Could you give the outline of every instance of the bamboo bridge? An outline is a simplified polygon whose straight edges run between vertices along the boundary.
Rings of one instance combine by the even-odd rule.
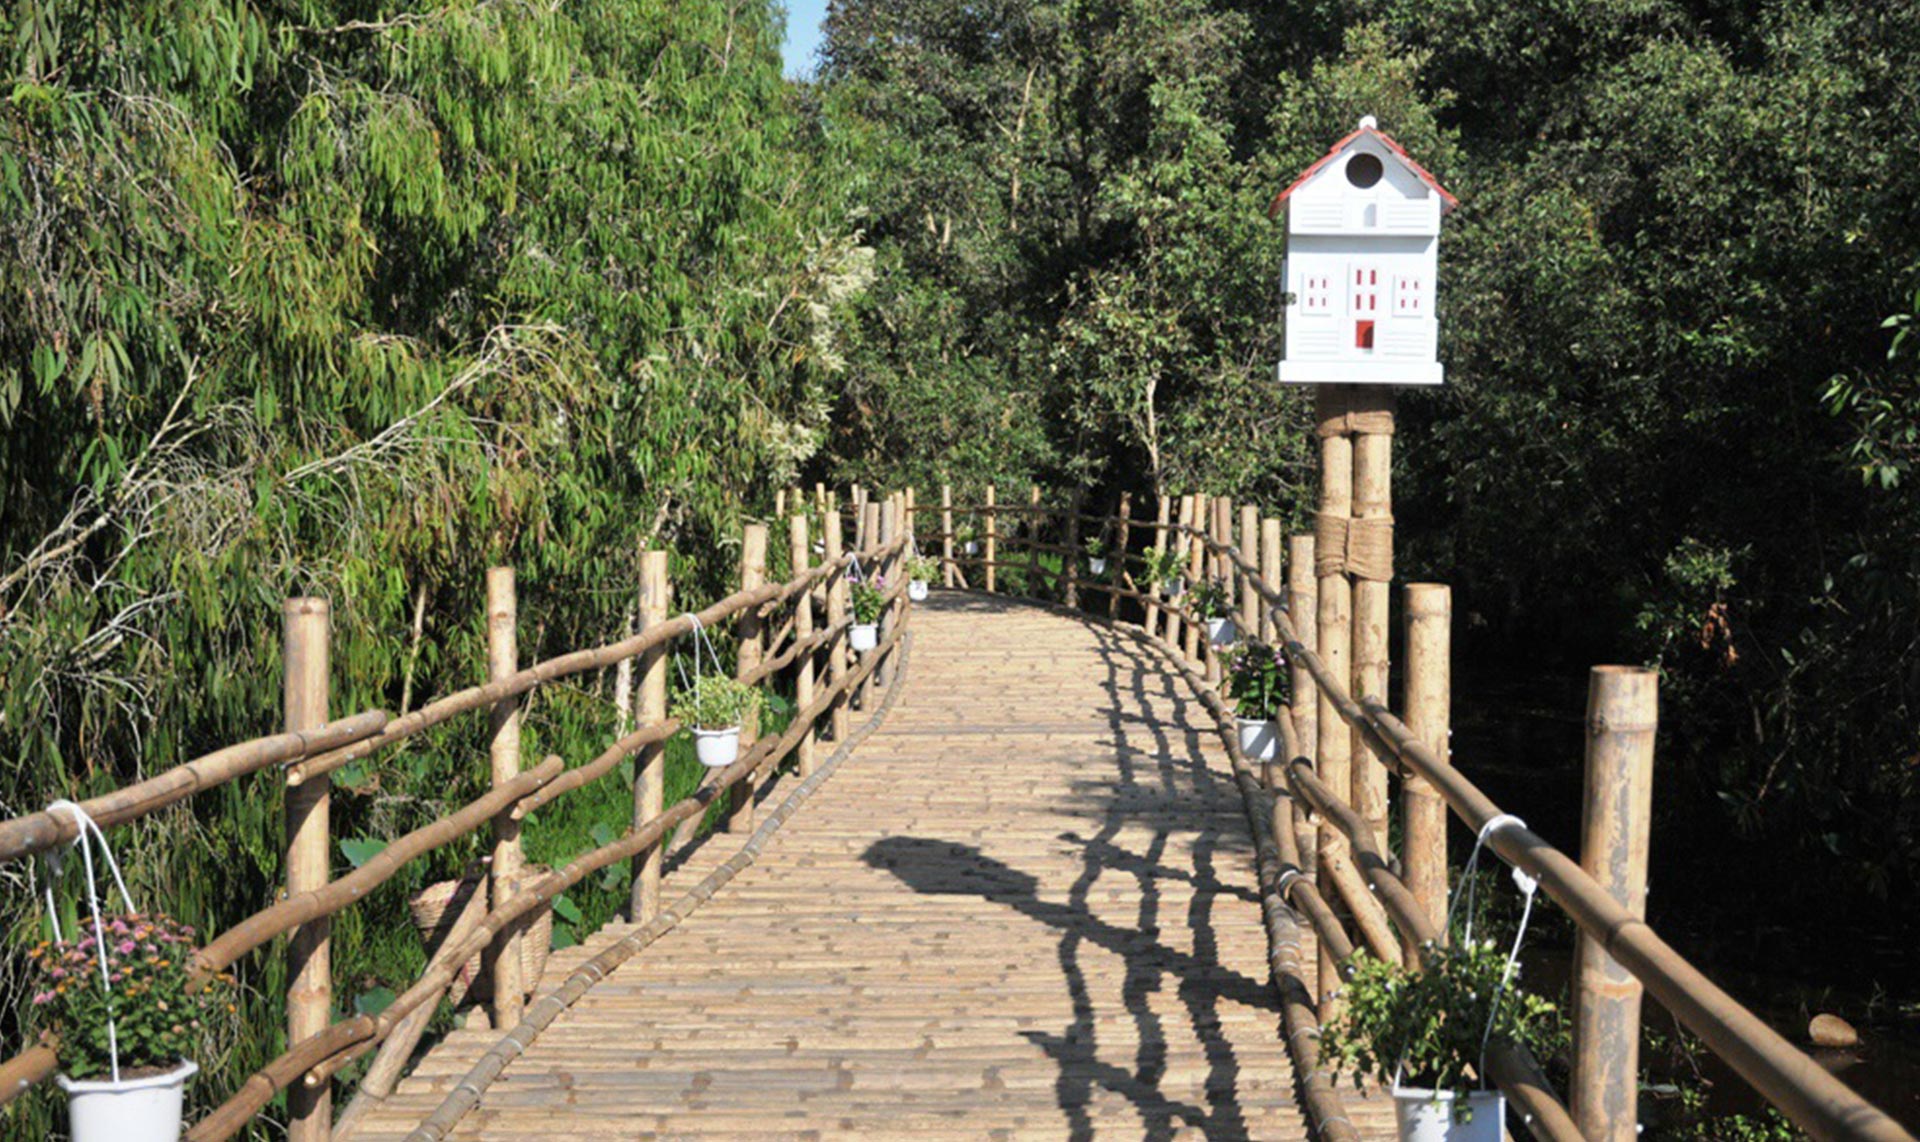
[[[286,733],[228,747],[82,806],[105,829],[163,810],[214,785],[271,771],[289,801],[288,891],[199,951],[197,968],[220,971],[250,956],[291,955],[287,1050],[257,1073],[211,1093],[186,1136],[212,1142],[282,1118],[291,1138],[387,1140],[707,1137],[1384,1139],[1397,1136],[1387,1096],[1330,1075],[1317,1056],[1318,1030],[1355,948],[1418,966],[1441,934],[1447,889],[1446,814],[1539,884],[1580,929],[1567,1100],[1525,1052],[1495,1051],[1486,1070],[1510,1098],[1509,1132],[1551,1139],[1632,1137],[1642,988],[1799,1126],[1818,1138],[1909,1139],[1909,1135],[1697,971],[1642,922],[1646,822],[1627,819],[1651,751],[1651,680],[1634,671],[1596,671],[1589,727],[1590,853],[1563,855],[1490,800],[1448,761],[1445,588],[1408,587],[1406,699],[1398,713],[1347,659],[1346,613],[1319,589],[1312,539],[1208,496],[1161,500],[1155,517],[1086,513],[1084,503],[1000,505],[989,487],[981,504],[917,505],[910,491],[882,497],[783,494],[778,516],[792,577],[767,582],[769,527],[747,526],[738,591],[695,614],[672,617],[664,553],[642,556],[639,634],[521,667],[510,571],[489,577],[490,681],[394,718],[376,710],[328,720],[326,603],[288,602]],[[456,908],[422,975],[381,1013],[340,1017],[328,960],[329,918],[389,881],[406,863],[477,829],[492,840],[491,890]],[[491,791],[338,877],[326,824],[327,773],[458,716],[491,719]],[[726,629],[736,642],[738,678],[791,695],[795,717],[671,806],[663,798],[667,660],[676,641]],[[1172,559],[1196,582],[1226,581],[1237,627],[1287,652],[1296,698],[1273,762],[1242,753],[1203,614],[1143,568]],[[518,718],[526,695],[543,683],[625,662],[637,678],[636,728],[595,757],[520,765]],[[631,760],[636,810],[627,832],[549,872],[522,867],[518,832],[524,815],[588,783],[612,779]],[[632,916],[548,957],[535,979],[524,976],[533,923],[573,883],[630,863]],[[464,962],[484,954],[495,999],[434,1043],[424,1035]],[[50,851],[74,839],[75,817],[51,811],[0,822],[0,862]],[[0,1064],[0,1100],[10,1100],[59,1069],[58,1042],[47,1040]],[[852,577],[885,587],[875,649],[850,654]],[[918,551],[938,558],[939,578],[925,600],[909,599],[903,561]],[[1389,790],[1407,816],[1388,851]]]

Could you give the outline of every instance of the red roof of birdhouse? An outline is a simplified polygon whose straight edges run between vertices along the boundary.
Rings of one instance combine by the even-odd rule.
[[[1440,184],[1434,176],[1412,158],[1395,140],[1371,126],[1361,126],[1335,143],[1326,154],[1301,173],[1296,180],[1274,198],[1269,209],[1269,217],[1278,215],[1291,195],[1343,152],[1356,140],[1363,136],[1371,137],[1379,141],[1408,169],[1424,183],[1440,195],[1443,201],[1443,212],[1458,206],[1458,200]]]

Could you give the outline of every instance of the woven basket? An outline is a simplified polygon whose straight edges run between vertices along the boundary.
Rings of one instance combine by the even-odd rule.
[[[475,892],[488,892],[489,880],[484,867],[467,872],[461,879],[432,883],[409,899],[409,910],[413,923],[430,950],[440,947],[456,920]],[[539,981],[551,948],[552,911],[545,907],[519,922],[525,934],[520,944],[523,981],[530,995]],[[449,998],[456,1007],[469,998],[479,1002],[491,997],[491,977],[482,973],[482,955],[476,954],[461,966],[449,990]],[[524,868],[516,884],[526,884],[551,871],[545,866],[529,865]]]

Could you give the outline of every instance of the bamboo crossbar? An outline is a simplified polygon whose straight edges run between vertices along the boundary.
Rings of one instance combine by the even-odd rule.
[[[512,814],[517,819],[521,819],[546,804],[613,771],[620,762],[647,745],[666,740],[683,728],[678,720],[671,718],[663,722],[643,727],[619,739],[591,761],[562,773],[513,805]]]
[[[442,846],[489,822],[495,815],[559,776],[564,765],[556,754],[452,814],[399,837],[351,873],[329,883],[325,888],[284,899],[229,928],[193,956],[194,967],[201,972],[219,972],[252,950],[314,918],[335,913],[365,897],[368,892],[389,880],[411,859]]]
[[[562,677],[611,666],[692,632],[696,621],[707,630],[751,607],[786,600],[804,591],[857,557],[877,561],[901,547],[902,539],[843,556],[836,562],[824,563],[788,581],[735,592],[691,616],[684,614],[623,640],[598,647],[563,654],[535,664],[500,679],[449,694],[387,724],[379,734],[301,762],[287,769],[288,784],[298,785],[467,712],[488,707]]]
[[[0,1064],[0,1107],[4,1106],[32,1087],[52,1077],[58,1069],[57,1042],[44,1035],[42,1041],[31,1046]]]
[[[299,760],[379,735],[388,723],[388,715],[381,711],[369,711],[328,723],[314,731],[277,734],[227,746],[162,772],[153,777],[80,803],[83,810],[103,828],[137,819],[208,789],[270,766]],[[79,833],[73,814],[42,811],[0,822],[0,863],[23,858],[70,844]]]
[[[431,960],[424,975],[376,1016],[363,1015],[331,1024],[324,1032],[297,1043],[249,1077],[226,1102],[193,1126],[186,1136],[192,1142],[219,1142],[234,1135],[282,1089],[305,1075],[311,1084],[323,1082],[346,1061],[334,1062],[335,1057],[350,1052],[356,1057],[382,1039],[413,1009],[436,999],[465,961],[491,943],[504,928],[598,870],[648,851],[680,820],[705,811],[723,789],[780,761],[838,697],[865,681],[905,633],[905,625],[898,625],[835,684],[826,688],[809,708],[798,713],[781,737],[760,740],[734,763],[715,773],[715,780],[648,821],[635,826],[623,837],[575,858],[568,865],[534,880],[503,902],[498,902],[463,941],[448,941]],[[887,593],[889,602],[905,592],[904,581]]]

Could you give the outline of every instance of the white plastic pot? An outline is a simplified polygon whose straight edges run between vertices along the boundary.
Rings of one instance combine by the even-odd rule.
[[[1171,599],[1177,599],[1184,595],[1186,588],[1186,580],[1180,576],[1167,581],[1166,588],[1167,597]]]
[[[1239,718],[1237,722],[1238,740],[1241,751],[1251,761],[1273,761],[1277,755],[1278,736],[1274,723],[1270,720]]]
[[[1089,557],[1088,561],[1090,572],[1095,575],[1100,575],[1105,573],[1107,564],[1107,560],[1103,557]]]
[[[1392,1090],[1400,1139],[1404,1142],[1503,1142],[1504,1098],[1499,1091],[1476,1091],[1468,1093],[1464,1108],[1459,1108],[1461,1120],[1456,1121],[1456,1094],[1451,1091],[1435,1091],[1416,1088],[1396,1087]]]
[[[977,554],[978,548],[978,542],[973,540],[969,540],[964,542],[962,546],[964,554],[971,556]]]
[[[865,653],[874,650],[877,645],[877,624],[854,624],[849,630],[849,646],[855,653]]]
[[[741,726],[719,729],[693,729],[697,759],[708,768],[723,768],[737,760],[739,753]]]
[[[1231,617],[1206,619],[1209,643],[1214,646],[1229,646],[1238,639],[1238,629]]]
[[[908,591],[908,597],[914,601],[924,601],[928,596],[929,588],[926,580],[909,580]]]
[[[178,1142],[182,1130],[184,1086],[199,1069],[195,1062],[183,1061],[179,1066],[163,1074],[121,1080],[71,1080],[64,1074],[56,1076],[56,1082],[69,1096],[70,1134],[75,1142]]]

